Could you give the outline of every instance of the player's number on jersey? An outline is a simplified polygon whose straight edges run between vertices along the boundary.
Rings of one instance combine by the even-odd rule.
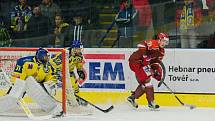
[[[21,72],[21,66],[17,65],[16,64],[15,71],[17,72]]]

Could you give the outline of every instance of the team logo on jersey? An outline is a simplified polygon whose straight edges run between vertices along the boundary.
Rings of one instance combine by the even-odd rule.
[[[83,57],[79,56],[74,56],[74,62],[80,63],[81,61],[82,63]]]
[[[28,69],[32,69],[33,68],[33,64],[28,64]]]

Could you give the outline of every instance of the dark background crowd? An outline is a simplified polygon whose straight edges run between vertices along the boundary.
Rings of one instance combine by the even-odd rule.
[[[0,0],[0,47],[66,47],[70,46],[73,40],[81,40],[85,47],[102,47],[109,48],[116,47],[129,48],[136,47],[136,44],[142,40],[152,39],[157,33],[164,32],[170,35],[170,41],[169,48],[215,48],[215,0]]]

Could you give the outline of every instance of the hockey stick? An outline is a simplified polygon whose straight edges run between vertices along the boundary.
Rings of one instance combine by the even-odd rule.
[[[182,106],[185,106],[191,108],[189,109],[193,109],[197,107],[196,106],[183,103],[176,95],[170,87],[164,82],[166,75],[166,69],[162,61],[160,64],[163,71],[163,76],[161,80],[158,84],[158,88],[163,84],[164,86],[165,84],[165,86],[171,93],[171,95],[172,93],[179,102]]]
[[[75,95],[75,96],[88,104],[97,109],[105,113],[107,113],[111,111],[114,107],[112,104],[109,108],[106,109],[103,109],[95,105],[88,101],[77,95]]]
[[[33,114],[23,99],[24,98],[22,98],[18,99],[18,101],[19,106],[21,106],[21,107],[24,111],[29,119],[36,120],[44,120],[52,118],[52,115],[40,116],[34,116]],[[10,79],[2,67],[1,70],[6,82],[11,86],[12,86],[11,81],[10,83]]]
[[[170,94],[173,94],[177,100],[182,106],[189,107],[191,109],[197,108],[196,107],[196,106],[183,103],[176,95],[170,87],[164,82],[163,81],[164,86],[172,93]]]
[[[165,79],[166,75],[166,69],[162,61],[160,64],[163,71],[163,75],[161,80],[158,84],[158,88],[161,86]]]

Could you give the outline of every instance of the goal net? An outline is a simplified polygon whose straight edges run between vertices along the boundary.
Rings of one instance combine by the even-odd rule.
[[[82,110],[80,106],[77,105],[77,102],[73,93],[73,92],[69,77],[69,54],[67,50],[63,48],[45,48],[48,49],[50,55],[62,54],[62,59],[59,61],[62,61],[61,75],[61,79],[58,80],[58,87],[57,92],[54,98],[62,105],[62,108],[65,114],[78,113],[83,112],[87,112]],[[10,77],[14,69],[16,64],[16,60],[22,57],[27,56],[34,56],[36,51],[39,48],[0,48],[0,68],[3,68],[7,75]],[[31,111],[37,115],[45,115],[45,113],[41,109],[31,98],[26,95],[24,98],[25,101],[28,105]],[[9,88],[10,87],[5,80],[3,74],[0,73],[0,96],[1,96],[5,95]],[[4,112],[3,114],[0,113],[0,115],[21,115],[25,115],[21,108],[18,105],[16,109],[9,110],[8,112]],[[70,103],[67,102],[69,99]]]

